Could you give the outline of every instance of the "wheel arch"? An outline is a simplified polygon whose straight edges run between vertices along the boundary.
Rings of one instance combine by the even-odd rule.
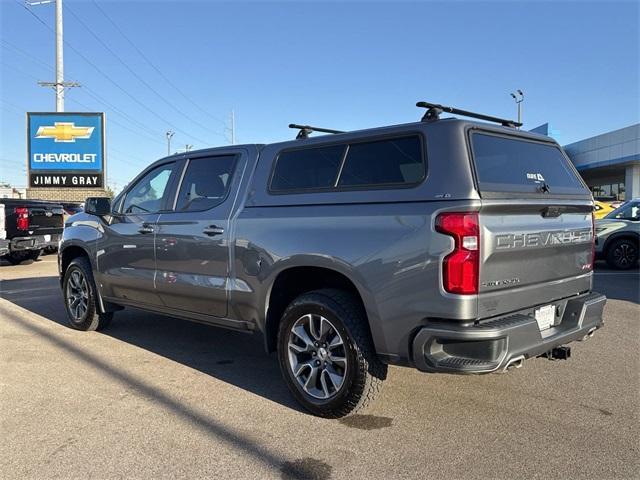
[[[372,323],[372,318],[375,314],[371,300],[368,293],[358,281],[346,273],[334,268],[323,265],[308,264],[310,265],[290,265],[279,270],[269,288],[266,297],[264,305],[264,324],[263,329],[266,352],[274,352],[277,347],[277,341],[278,329],[281,318],[287,306],[298,296],[311,291],[326,288],[334,288],[350,292],[360,304],[367,319],[367,327],[373,338]]]
[[[93,263],[91,259],[87,249],[85,247],[75,244],[71,244],[63,247],[63,248],[59,253],[59,259],[60,283],[64,277],[66,270],[70,264],[75,258],[82,257],[86,257],[90,262],[93,268]]]

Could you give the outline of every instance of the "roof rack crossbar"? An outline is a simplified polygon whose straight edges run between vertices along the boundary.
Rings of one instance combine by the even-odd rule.
[[[438,120],[441,113],[445,112],[458,115],[469,117],[500,124],[504,126],[514,128],[522,126],[522,123],[511,120],[463,110],[453,107],[421,101],[416,103],[416,107],[425,108],[428,110],[422,118],[422,121],[431,121]]]
[[[346,132],[338,130],[316,127],[305,125],[293,124],[289,124],[289,128],[298,129],[299,131],[295,139],[307,139],[312,132],[317,132],[335,134],[344,133]]]

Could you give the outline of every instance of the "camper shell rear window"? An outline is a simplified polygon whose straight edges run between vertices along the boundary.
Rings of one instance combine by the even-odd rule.
[[[564,195],[589,193],[573,167],[558,145],[511,136],[474,132],[471,135],[471,146],[479,190],[483,192],[510,192],[514,193]]]

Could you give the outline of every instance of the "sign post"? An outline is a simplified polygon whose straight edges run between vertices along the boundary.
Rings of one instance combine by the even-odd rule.
[[[105,126],[103,113],[27,113],[28,163],[28,180],[30,188],[55,188],[59,189],[74,188],[97,189],[103,188],[105,184],[105,151],[104,134]]]

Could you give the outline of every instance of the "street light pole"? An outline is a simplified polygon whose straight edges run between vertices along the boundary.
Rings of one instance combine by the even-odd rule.
[[[171,140],[175,133],[174,131],[169,130],[166,132],[167,144],[167,155],[171,155]]]
[[[522,123],[522,116],[521,112],[522,110],[521,105],[524,99],[524,93],[519,89],[514,93],[510,93],[511,96],[514,100],[517,105],[517,119],[518,123]]]

